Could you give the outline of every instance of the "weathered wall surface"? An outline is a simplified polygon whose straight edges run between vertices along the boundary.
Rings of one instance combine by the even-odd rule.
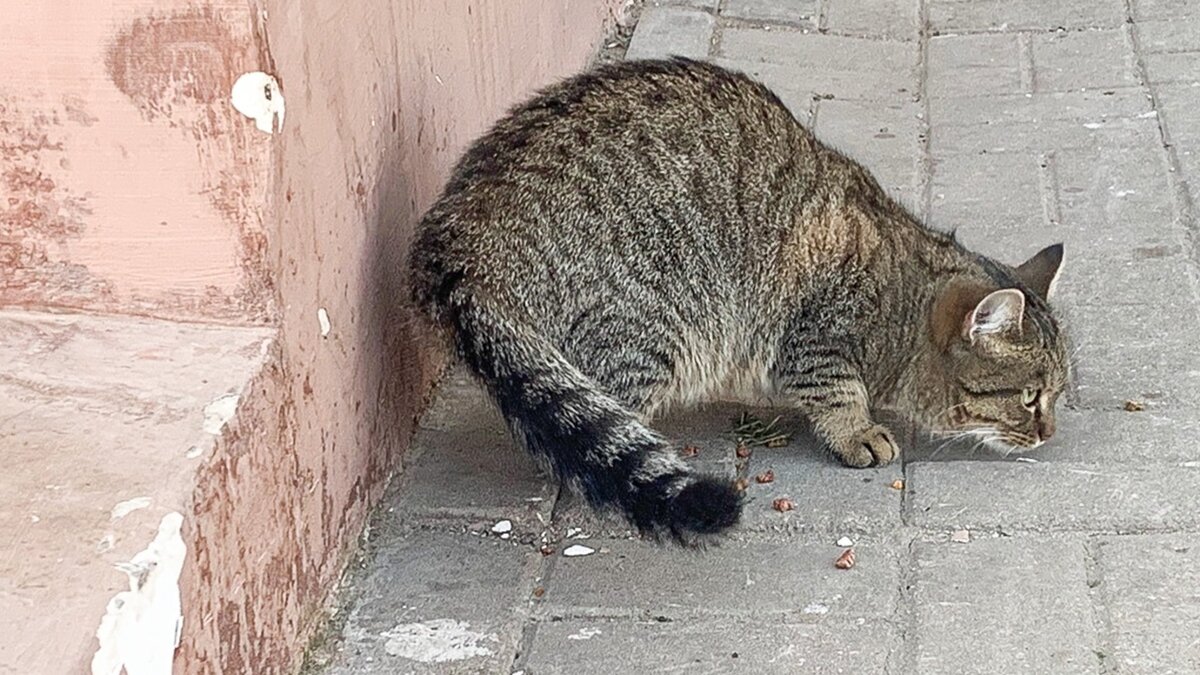
[[[192,564],[184,569],[185,637],[177,662],[182,673],[280,672],[290,667],[343,563],[342,553],[360,530],[368,509],[398,461],[438,365],[405,316],[402,270],[409,239],[420,214],[434,198],[459,151],[510,105],[542,84],[583,67],[594,52],[616,0],[462,0],[329,2],[322,0],[260,0],[252,32],[260,36],[261,67],[279,79],[287,104],[286,121],[272,148],[267,242],[279,301],[279,335],[272,357],[197,485]],[[323,336],[317,313],[325,309],[330,331]]]
[[[0,166],[0,306],[90,310],[231,323],[264,323],[270,319],[272,292],[266,254],[262,201],[267,189],[269,142],[228,105],[228,91],[237,75],[260,61],[247,5],[239,1],[190,3],[185,0],[44,2],[16,0],[0,11]]]

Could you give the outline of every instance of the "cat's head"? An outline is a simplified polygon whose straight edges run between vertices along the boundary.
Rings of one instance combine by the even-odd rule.
[[[1062,244],[1046,248],[1014,269],[985,259],[981,261],[990,277],[988,282],[964,279],[952,281],[941,291],[931,314],[931,335],[940,377],[934,378],[944,390],[937,398],[944,409],[930,412],[936,431],[969,434],[993,446],[1036,448],[1055,434],[1055,404],[1066,387],[1069,373],[1069,354],[1066,341],[1048,304],[1063,261]]]

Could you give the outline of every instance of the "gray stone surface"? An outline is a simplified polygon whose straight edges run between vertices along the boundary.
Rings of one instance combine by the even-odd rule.
[[[626,54],[627,59],[658,58],[677,56],[704,58],[709,54],[715,26],[715,19],[710,13],[690,8],[670,6],[658,7],[651,6],[644,9]]]
[[[578,557],[554,556],[544,584],[546,591],[534,610],[539,619],[606,616],[646,616],[672,619],[693,616],[752,616],[757,620],[804,622],[832,620],[852,622],[862,619],[883,619],[896,615],[899,598],[899,580],[907,543],[891,537],[856,540],[857,566],[850,570],[838,570],[833,563],[843,550],[836,545],[838,534],[816,539],[807,537],[782,540],[730,540],[707,553],[686,553],[637,541],[604,541],[586,540],[581,543],[598,548],[594,555]]]
[[[343,628],[342,639],[328,672],[339,674],[506,672],[516,655],[524,613],[520,609],[533,587],[533,564],[540,555],[526,547],[495,539],[463,535],[424,533],[417,537],[392,538],[379,544],[365,576],[355,582],[350,591],[356,598]]]
[[[823,26],[828,31],[839,34],[876,36],[891,39],[913,41],[918,37],[919,2],[915,0],[861,0],[854,2],[832,2],[826,3]]]
[[[458,375],[443,387],[371,537],[378,554],[350,579],[336,672],[565,672],[940,673],[1200,673],[1200,511],[1200,332],[1196,205],[1200,203],[1200,24],[1200,3],[1181,0],[894,0],[769,2],[753,0],[661,0],[649,2],[633,37],[630,57],[679,53],[708,58],[763,80],[818,136],[864,163],[895,196],[937,227],[955,228],[965,245],[1014,264],[1056,240],[1067,244],[1067,261],[1055,301],[1074,343],[1074,381],[1058,411],[1059,434],[1040,450],[1008,454],[916,435],[895,424],[904,462],[873,470],[845,470],[823,451],[794,414],[783,413],[791,445],[736,458],[729,423],[742,407],[717,406],[655,422],[675,444],[701,449],[689,462],[706,471],[747,480],[744,523],[729,539],[699,552],[686,552],[638,539],[620,520],[600,518],[546,480],[512,442],[476,386]],[[397,626],[440,619],[468,624],[436,624],[475,634],[486,653],[431,665],[386,653]],[[849,571],[833,567],[843,535],[853,540],[857,565]],[[513,521],[508,541],[489,531],[500,518]],[[563,557],[571,544],[591,547],[590,556]],[[790,497],[796,510],[780,513],[771,502]],[[769,469],[775,480],[761,485],[752,478]],[[1126,412],[1127,399],[1146,405],[1142,412]]]
[[[1200,672],[1200,638],[1196,631],[1200,623],[1200,535],[1170,534],[1150,536],[1106,537],[1097,541],[1095,554],[1099,562],[1098,591],[1111,611],[1105,648],[1107,659],[1119,672],[1143,674]]]
[[[1050,673],[1066,675],[1099,672],[1098,637],[1094,626],[1086,572],[1087,554],[1084,537],[993,537],[989,535],[962,543],[946,540],[923,540],[914,545],[915,660],[913,672],[931,675]]]
[[[933,30],[944,32],[974,32],[1016,30],[1052,30],[1056,28],[1077,29],[1099,27],[1118,28],[1125,18],[1125,8],[1123,0],[1063,0],[1052,2],[1037,0],[928,0],[927,8],[930,25]]]
[[[394,507],[405,524],[412,525],[436,523],[457,528],[466,526],[481,529],[500,519],[512,519],[519,533],[540,532],[548,522],[558,490],[524,450],[515,444],[503,422],[478,385],[457,371],[443,383],[429,412],[424,417],[409,452],[404,473],[395,492],[399,496]]]
[[[1129,532],[1184,529],[1200,530],[1200,513],[1195,509],[1196,495],[1200,493],[1200,466],[1160,465],[1071,464],[1042,462],[957,461],[953,462],[915,462],[908,467],[909,522],[920,527],[947,529],[967,527],[1008,530]]]
[[[594,673],[742,673],[790,675],[797,673],[883,673],[896,661],[900,640],[894,625],[880,620],[844,623],[826,619],[813,623],[761,622],[749,617],[728,620],[634,621],[575,620],[536,624],[531,655],[520,666],[530,675]]]
[[[720,14],[725,17],[753,21],[767,21],[800,26],[815,27],[818,14],[818,0],[725,0]]]

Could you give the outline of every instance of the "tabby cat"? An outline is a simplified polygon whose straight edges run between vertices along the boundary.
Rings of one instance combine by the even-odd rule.
[[[647,423],[668,405],[769,395],[803,412],[837,458],[850,468],[887,464],[899,455],[893,433],[873,420],[871,409],[891,408],[934,430],[969,433],[1008,447],[1036,448],[1054,434],[1054,407],[1068,374],[1064,339],[1047,302],[1062,261],[1062,245],[1050,246],[1016,268],[968,251],[950,235],[930,230],[891,199],[863,167],[819,142],[763,84],[710,63],[677,58],[608,64],[558,83],[510,112],[461,157],[443,193],[423,219],[411,256],[414,301],[451,338],[458,353],[491,394],[516,438],[598,508],[615,508],[644,533],[688,543],[736,525],[743,505],[735,485],[693,471]]]

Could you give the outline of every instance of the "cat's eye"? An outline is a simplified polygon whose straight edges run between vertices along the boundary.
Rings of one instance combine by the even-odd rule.
[[[1041,394],[1041,390],[1030,387],[1024,389],[1022,393],[1022,403],[1026,408],[1033,409]]]

